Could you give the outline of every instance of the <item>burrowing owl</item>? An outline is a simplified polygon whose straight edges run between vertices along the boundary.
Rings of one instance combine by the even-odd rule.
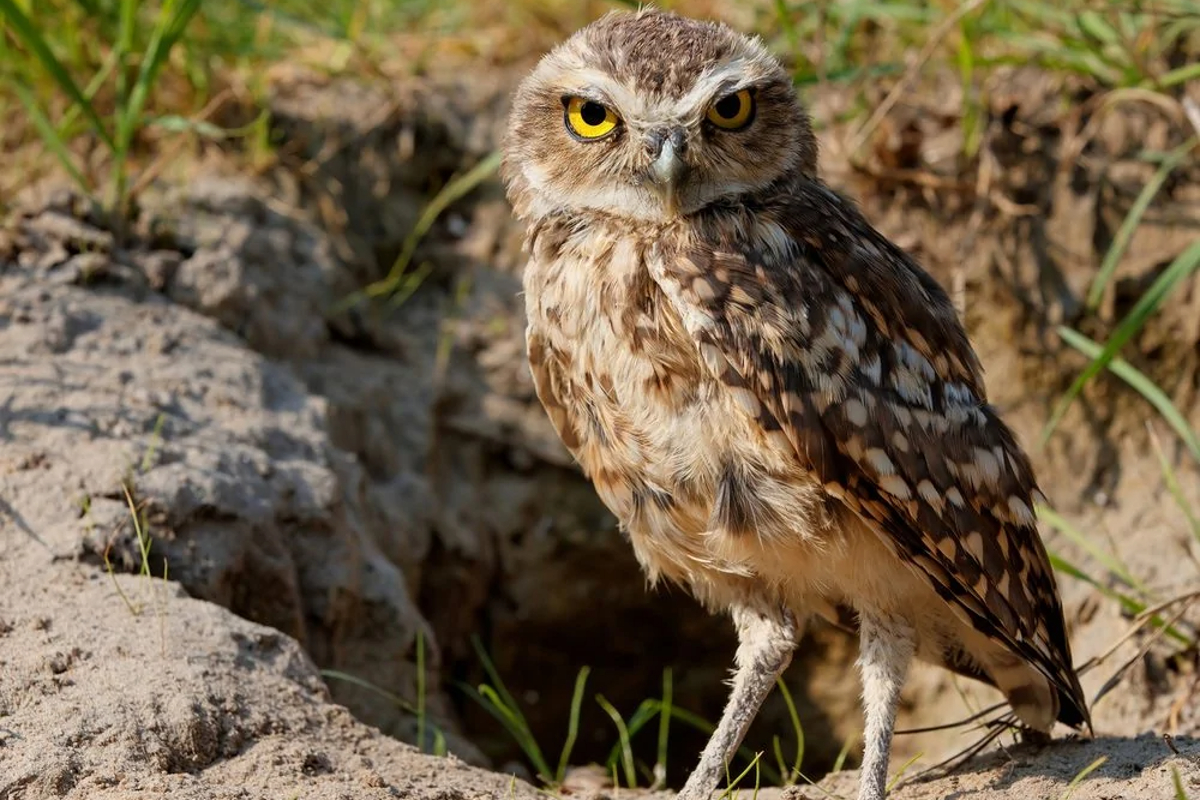
[[[882,799],[898,695],[913,655],[998,686],[1026,726],[1047,732],[1057,719],[1079,728],[1089,715],[1072,665],[1060,602],[1031,508],[1038,493],[1029,460],[987,400],[979,362],[944,291],[909,256],[871,227],[853,205],[825,186],[816,175],[817,144],[786,73],[759,42],[718,25],[647,10],[604,16],[546,56],[516,91],[502,172],[516,213],[526,222],[530,261],[525,272],[528,355],[538,394],[558,433],[622,524],[650,580],[665,578],[687,586],[707,607],[730,611],[740,640],[729,704],[680,797],[707,798],[797,643],[808,614],[857,620],[866,726],[860,799]]]

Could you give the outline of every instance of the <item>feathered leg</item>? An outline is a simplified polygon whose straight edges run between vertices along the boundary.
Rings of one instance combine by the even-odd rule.
[[[705,747],[698,765],[679,794],[679,800],[708,800],[726,773],[727,764],[735,753],[761,705],[790,661],[794,649],[800,638],[800,630],[793,615],[787,611],[777,611],[772,614],[749,608],[735,608],[732,614],[739,640],[735,670],[730,697],[719,724]]]
[[[864,754],[860,779],[859,800],[885,800],[890,751],[899,697],[915,650],[915,640],[913,627],[899,618],[863,613],[860,617],[860,653],[859,664],[862,676],[865,719]]]

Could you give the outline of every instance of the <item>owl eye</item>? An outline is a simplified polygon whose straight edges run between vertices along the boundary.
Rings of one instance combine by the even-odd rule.
[[[586,140],[595,140],[603,137],[615,130],[620,120],[612,110],[598,102],[578,97],[566,98],[565,107],[565,123],[568,130],[579,138]]]
[[[727,130],[735,130],[743,128],[751,122],[754,114],[755,107],[753,95],[749,89],[744,89],[720,99],[710,106],[706,114],[707,119],[718,127]]]

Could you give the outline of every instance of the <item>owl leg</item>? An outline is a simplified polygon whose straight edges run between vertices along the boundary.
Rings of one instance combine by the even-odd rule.
[[[864,752],[860,780],[859,800],[884,800],[885,796],[890,751],[899,697],[915,650],[915,632],[909,623],[899,618],[863,612],[860,616],[860,653],[859,664],[862,676],[865,717]]]
[[[790,661],[794,649],[800,638],[800,627],[791,611],[779,610],[764,613],[760,608],[738,607],[732,613],[739,641],[731,693],[720,722],[702,753],[699,763],[678,796],[679,800],[708,800],[726,774],[727,765],[735,753],[761,705]]]

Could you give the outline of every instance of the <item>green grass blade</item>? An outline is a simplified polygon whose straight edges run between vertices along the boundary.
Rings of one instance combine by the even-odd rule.
[[[776,760],[776,764],[780,774],[784,776],[784,785],[790,785],[789,780],[792,776],[783,755],[782,750],[781,741],[778,735],[772,735],[772,751]]]
[[[479,695],[489,703],[512,726],[519,730],[524,734],[528,732],[528,726],[524,724],[518,711],[504,701],[494,687],[482,683],[477,689]]]
[[[138,0],[120,0],[118,7],[118,22],[117,35],[113,50],[117,61],[116,84],[116,102],[119,115],[128,104],[129,96],[128,82],[130,65],[130,57],[134,48],[134,33],[137,16]],[[119,148],[121,147],[120,126],[120,119],[118,119],[118,134],[116,138]],[[118,160],[123,160],[123,154]]]
[[[112,75],[117,63],[116,53],[112,52],[107,56],[94,76],[84,88],[82,93],[90,104],[98,91]],[[72,126],[79,114],[83,112],[82,107],[77,104],[72,104],[64,113],[56,127],[60,135]]]
[[[795,704],[789,689],[780,676],[776,682],[785,702],[793,729],[797,739],[796,750],[792,766],[789,771],[781,764],[781,769],[785,771],[785,785],[792,785],[800,774],[805,751],[806,742],[803,727],[800,721]]]
[[[434,727],[434,733],[433,754],[440,757],[446,756],[448,752],[447,744],[444,732],[440,728]]]
[[[76,166],[70,152],[55,127],[45,115],[28,89],[14,81],[11,86],[24,106],[47,149],[53,154],[63,168],[85,194],[91,195],[91,185]]]
[[[1096,545],[1077,528],[1051,508],[1043,505],[1037,505],[1037,516],[1065,535],[1111,573],[1131,588],[1146,596],[1151,594],[1149,588],[1141,581],[1131,574],[1116,557]]]
[[[443,212],[452,205],[490,177],[498,170],[502,154],[497,151],[490,154],[465,173],[448,182],[426,205],[412,229],[402,244],[400,251],[386,277],[368,286],[363,292],[365,296],[374,298],[392,296],[402,289],[408,268],[417,247]],[[340,310],[360,299],[360,295],[356,293],[337,305],[334,310]]]
[[[657,745],[657,757],[655,767],[656,781],[665,785],[668,760],[668,747],[670,727],[672,716],[671,710],[673,702],[673,673],[671,667],[666,667],[663,672],[663,691],[659,715],[659,725]]]
[[[1119,604],[1126,613],[1135,614],[1146,608],[1145,604],[1109,587],[1087,573],[1083,569],[1047,548],[1048,555],[1051,565],[1054,570],[1091,586]]]
[[[477,689],[463,683],[462,688],[505,725],[531,761],[540,775],[548,782],[553,780],[554,774],[540,747],[532,734],[531,729],[518,704],[505,685],[497,669],[487,653],[478,637],[472,636],[472,644],[493,686],[482,685]]]
[[[336,670],[324,669],[319,672],[322,677],[342,681],[368,690],[388,700],[408,713],[415,714],[417,710],[414,704],[403,698],[354,675]]]
[[[126,97],[123,92],[119,93],[121,104],[118,112],[112,200],[113,208],[124,210],[128,166],[127,156],[147,101],[160,72],[175,45],[200,7],[199,0],[164,0],[145,52],[142,56],[137,79]],[[122,0],[122,43],[131,45],[132,30],[126,31],[126,15],[136,16],[125,10],[127,5],[136,5],[136,0]],[[124,69],[120,69],[119,76],[123,86]],[[130,42],[124,41],[128,34]]]
[[[156,127],[173,133],[194,133],[205,138],[219,141],[235,137],[237,132],[224,129],[210,122],[202,120],[194,120],[174,114],[169,114],[156,117],[146,118],[142,121],[145,127]],[[238,131],[247,131],[248,126]]]
[[[1154,432],[1153,428],[1147,425],[1151,443],[1158,459],[1163,476],[1164,482],[1187,522],[1191,533],[1197,544],[1200,544],[1200,519],[1194,511],[1190,503],[1184,494],[1176,473]]]
[[[609,716],[617,727],[622,756],[621,763],[624,770],[628,788],[635,788],[637,784],[637,776],[630,741],[630,735],[623,718],[614,706],[602,695],[596,695],[596,701]]]
[[[1097,44],[1102,44],[1116,45],[1120,43],[1120,36],[1107,20],[1097,11],[1085,10],[1078,15],[1076,23],[1081,32],[1095,40]]]
[[[1136,616],[1149,608],[1146,604],[1097,580],[1076,565],[1047,548],[1048,557],[1052,567],[1055,571],[1087,584],[1102,594],[1120,605],[1123,611],[1132,616]],[[1169,625],[1160,615],[1153,615],[1148,623],[1158,629],[1162,629],[1164,633],[1186,648],[1194,646],[1194,639],[1181,631],[1173,625]]]
[[[505,705],[513,710],[522,723],[528,728],[528,724],[525,720],[514,697],[508,691],[497,669],[487,653],[478,637],[472,636],[472,644],[489,678]]]
[[[1162,389],[1155,385],[1153,381],[1123,359],[1115,357],[1107,364],[1107,368],[1141,394],[1146,400],[1150,402],[1176,433],[1196,460],[1200,464],[1200,439],[1179,410]],[[1059,326],[1058,331],[1061,338],[1068,344],[1093,360],[1099,358],[1103,351],[1100,345],[1078,332],[1064,326]]]
[[[64,66],[52,52],[44,39],[30,20],[16,4],[13,0],[0,0],[0,15],[6,17],[17,38],[30,50],[46,71],[74,104],[78,106],[91,123],[94,132],[111,150],[116,151],[115,142],[93,106],[85,97]]]
[[[850,752],[854,747],[857,741],[855,737],[851,737],[846,740],[840,750],[830,771],[835,773],[842,771]]]
[[[677,706],[672,706],[671,711],[672,717],[710,736],[715,730],[715,726],[696,713],[690,711]],[[764,763],[761,768],[768,781],[777,784],[782,783],[782,776],[775,774],[774,769]],[[749,762],[756,758],[756,753],[744,744],[738,748],[738,753]]]
[[[1160,88],[1165,89],[1184,84],[1192,80],[1200,78],[1200,63],[1193,63],[1168,71],[1152,82]]]
[[[819,785],[816,780],[802,773],[800,777],[809,787],[817,791],[823,796],[831,800],[847,800],[840,795],[836,795]],[[832,772],[837,770],[830,770]]]
[[[626,722],[626,726],[630,740],[646,725],[661,714],[662,706],[660,701],[653,699],[645,699],[638,707]],[[618,764],[622,756],[621,749],[621,744],[618,740],[611,748],[605,762],[608,767]]]
[[[1120,323],[1099,354],[1075,380],[1058,404],[1042,435],[1042,444],[1046,442],[1071,404],[1089,381],[1109,364],[1119,351],[1140,329],[1166,298],[1193,272],[1200,266],[1200,239],[1182,252],[1154,282]]]
[[[752,769],[758,772],[762,753],[756,753],[751,763],[746,766],[740,774],[733,778],[729,778],[727,768],[727,787],[725,791],[721,796],[723,798],[731,797],[733,792],[736,788],[745,778]],[[756,778],[756,791],[758,784],[758,778]]]
[[[130,514],[138,544],[141,560],[140,574],[145,577],[150,577],[149,557],[153,541],[145,527],[144,514],[134,499],[128,483],[123,483],[122,487],[127,506]]]
[[[1174,793],[1173,800],[1189,800],[1188,796],[1184,788],[1182,780],[1177,768],[1173,764],[1171,768],[1172,784]]]
[[[886,787],[886,793],[890,794],[895,787],[902,779],[906,772],[920,759],[924,756],[924,752],[919,752],[903,764],[898,770]]]
[[[1172,151],[1155,172],[1140,192],[1120,225],[1096,275],[1089,290],[1086,303],[1089,310],[1093,311],[1098,307],[1118,265],[1128,248],[1133,236],[1145,213],[1169,176],[1183,161],[1196,143],[1194,139]]]
[[[557,770],[554,776],[555,783],[561,783],[565,775],[571,753],[577,738],[581,708],[584,692],[590,668],[586,666],[581,668],[577,676],[571,702],[567,735],[563,745]]]
[[[149,95],[172,49],[183,34],[200,7],[200,0],[167,0],[163,6],[145,53],[142,58],[137,79],[129,96],[127,105],[121,111],[119,143],[128,147],[135,124],[140,120]]]
[[[477,689],[467,684],[460,684],[460,688],[473,700],[496,719],[510,734],[529,760],[538,774],[548,782],[552,780],[552,774],[549,766],[542,755],[541,750],[527,725],[522,723],[518,715],[513,712],[490,686],[483,685]]]
[[[1068,800],[1082,781],[1092,772],[1104,764],[1107,760],[1108,756],[1102,756],[1083,768],[1070,782],[1060,797],[1060,800]]]

